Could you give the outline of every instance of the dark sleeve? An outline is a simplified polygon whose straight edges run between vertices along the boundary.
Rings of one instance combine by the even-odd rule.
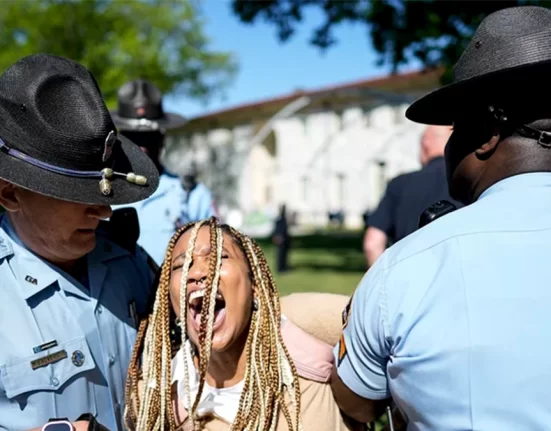
[[[397,177],[396,179],[390,181],[382,198],[377,208],[372,215],[369,216],[368,222],[368,226],[377,228],[384,232],[387,236],[392,237],[395,229],[395,221],[396,207],[399,190],[399,182]]]

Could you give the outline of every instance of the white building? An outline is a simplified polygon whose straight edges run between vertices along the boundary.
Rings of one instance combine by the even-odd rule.
[[[388,180],[399,174],[419,168],[419,140],[424,127],[406,120],[404,112],[412,100],[438,87],[440,70],[417,72],[351,83],[313,91],[300,91],[281,97],[236,107],[191,119],[185,126],[168,137],[165,158],[168,169],[177,173],[184,162],[193,158],[201,168],[203,181],[213,190],[223,217],[230,223],[254,233],[254,226],[266,230],[281,204],[286,203],[289,213],[296,213],[298,224],[304,226],[323,226],[327,224],[329,212],[344,211],[346,227],[356,228],[363,225],[362,212],[376,208]]]

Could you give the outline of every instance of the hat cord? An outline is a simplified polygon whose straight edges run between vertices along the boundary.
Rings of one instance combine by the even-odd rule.
[[[107,196],[111,194],[111,186],[109,179],[114,176],[125,177],[127,181],[134,184],[143,186],[147,184],[147,178],[141,175],[137,175],[133,172],[125,173],[116,172],[109,168],[105,168],[99,171],[83,171],[59,167],[39,160],[20,151],[10,147],[0,138],[0,150],[17,159],[35,166],[42,169],[55,173],[72,177],[83,178],[101,178],[100,185],[100,190],[102,194]]]

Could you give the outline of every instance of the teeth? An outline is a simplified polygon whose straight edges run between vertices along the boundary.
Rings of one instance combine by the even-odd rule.
[[[198,298],[202,298],[205,295],[206,291],[205,289],[201,289],[191,293],[189,297],[189,301],[187,301],[191,304],[194,300]]]
[[[196,299],[204,297],[205,293],[206,293],[206,289],[202,289],[192,292],[189,296],[189,298],[188,303],[191,304]],[[217,293],[216,299],[221,300],[223,300],[224,299],[222,295],[219,293]]]

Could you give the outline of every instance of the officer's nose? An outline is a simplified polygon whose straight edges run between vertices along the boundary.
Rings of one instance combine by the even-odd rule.
[[[90,217],[100,219],[105,219],[110,218],[113,212],[110,206],[106,205],[96,205],[89,207],[87,213]]]

